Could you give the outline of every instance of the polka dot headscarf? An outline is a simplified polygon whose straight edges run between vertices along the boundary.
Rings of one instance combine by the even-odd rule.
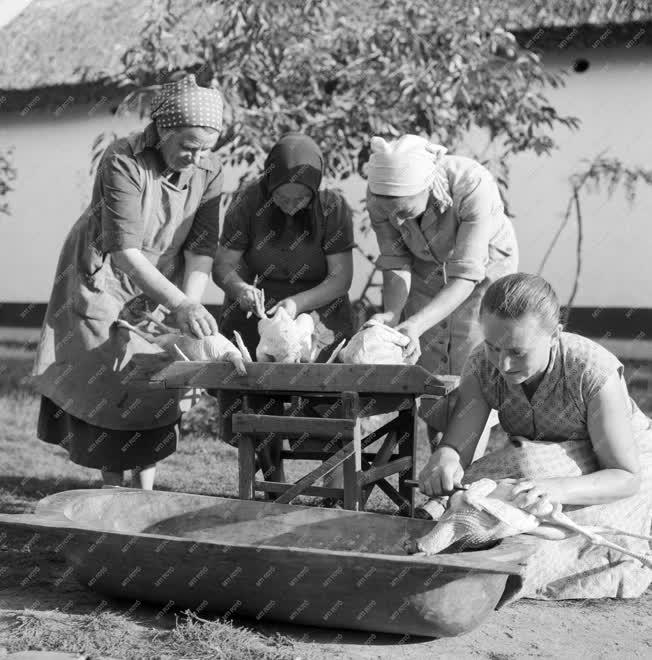
[[[151,118],[155,121],[158,128],[169,129],[184,126],[201,126],[213,128],[219,131],[222,127],[223,103],[221,94],[218,90],[198,86],[194,75],[190,74],[179,81],[164,84],[159,94],[153,99],[151,107]]]

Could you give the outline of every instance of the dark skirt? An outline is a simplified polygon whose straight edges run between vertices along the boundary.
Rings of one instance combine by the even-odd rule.
[[[69,453],[71,461],[81,466],[114,472],[145,467],[153,464],[169,456],[176,451],[178,436],[178,424],[173,424],[154,429],[143,429],[139,431],[112,430],[89,424],[67,413],[56,404],[46,397],[42,396],[38,421],[37,434],[41,440],[64,447]]]

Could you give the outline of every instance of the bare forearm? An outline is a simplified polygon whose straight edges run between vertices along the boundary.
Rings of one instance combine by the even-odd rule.
[[[187,300],[186,294],[164,276],[136,247],[110,253],[112,261],[119,269],[126,273],[135,284],[148,296],[157,303],[163,305],[169,309],[174,309]]]
[[[207,286],[211,271],[213,262],[213,258],[205,255],[197,255],[187,250],[184,254],[185,260],[185,270],[182,290],[190,300],[194,302],[201,302]]]
[[[415,314],[407,319],[406,322],[414,325],[420,334],[422,334],[454,312],[471,294],[475,287],[475,283],[471,281],[457,278],[452,278],[433,298],[425,307]]]
[[[640,487],[640,475],[621,469],[608,468],[593,473],[575,477],[542,479],[536,481],[543,491],[547,493],[551,501],[572,505],[595,505],[612,502],[622,498],[629,497],[636,494]]]
[[[218,258],[213,268],[213,272],[215,279],[215,283],[225,292],[226,296],[233,300],[237,300],[240,295],[247,284],[238,271],[238,267],[228,263],[220,262]]]
[[[340,277],[326,277],[320,284],[313,288],[292,296],[297,304],[297,313],[308,312],[328,304],[347,293],[348,287],[344,278]]]
[[[402,313],[408,298],[411,284],[411,272],[407,270],[387,270],[383,272],[383,305],[386,316],[386,323],[391,326],[395,326],[399,323]]]

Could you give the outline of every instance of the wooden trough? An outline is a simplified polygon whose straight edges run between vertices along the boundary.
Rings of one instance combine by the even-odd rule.
[[[155,602],[216,613],[324,627],[435,637],[459,635],[475,628],[504,599],[520,587],[525,562],[533,546],[517,537],[505,540],[490,550],[425,557],[405,555],[403,541],[424,535],[434,523],[427,521],[370,513],[167,492],[117,488],[64,491],[39,501],[34,514],[0,515],[0,525],[42,531],[51,527],[69,535],[60,547],[78,580],[88,587],[117,598]]]

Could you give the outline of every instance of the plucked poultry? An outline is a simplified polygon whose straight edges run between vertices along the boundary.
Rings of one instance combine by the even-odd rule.
[[[123,320],[118,320],[116,324],[133,332],[149,342],[158,346],[173,356],[178,359],[180,355],[190,360],[203,361],[228,361],[232,363],[239,374],[244,375],[246,371],[242,353],[234,344],[221,334],[214,335],[198,338],[189,336],[150,317],[151,322],[155,324],[162,332],[161,334],[152,334]]]
[[[409,338],[404,334],[386,325],[374,320],[370,320],[351,338],[347,346],[342,349],[339,355],[340,362],[356,364],[413,364],[413,361],[407,359],[405,355],[405,349],[409,343]]]
[[[258,329],[260,340],[256,350],[256,357],[258,362],[281,362],[288,363],[313,362],[315,357],[313,349],[313,335],[315,328],[313,318],[308,314],[300,314],[293,320],[284,308],[280,307],[271,318],[264,313],[258,322]]]
[[[480,549],[504,538],[524,533],[555,540],[565,538],[573,534],[581,534],[594,544],[601,545],[634,557],[652,569],[652,557],[630,551],[603,538],[600,534],[612,534],[625,535],[652,540],[652,537],[638,535],[611,527],[582,527],[561,512],[561,505],[551,505],[544,515],[536,516],[514,505],[510,500],[513,485],[508,480],[499,482],[484,477],[455,492],[450,496],[447,509],[432,531],[423,537],[405,542],[405,549],[410,554],[434,555],[447,549],[464,550]]]

